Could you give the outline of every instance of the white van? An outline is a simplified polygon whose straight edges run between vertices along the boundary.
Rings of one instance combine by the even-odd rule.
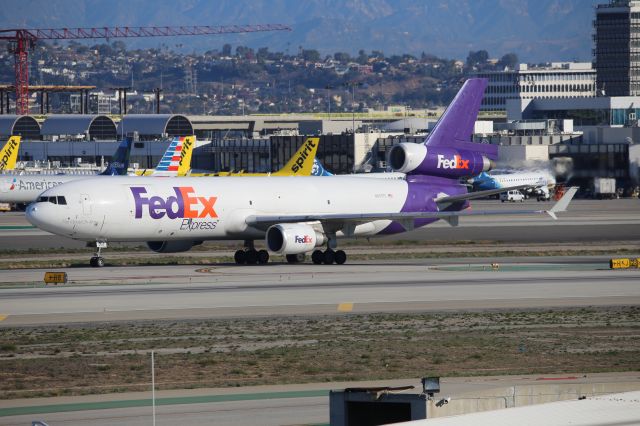
[[[500,194],[500,198],[501,202],[509,201],[512,202],[521,201],[519,202],[524,202],[525,196],[518,190],[510,190],[508,191]]]

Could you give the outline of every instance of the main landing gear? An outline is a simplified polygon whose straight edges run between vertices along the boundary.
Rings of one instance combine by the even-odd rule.
[[[311,257],[314,264],[325,264],[327,265],[335,263],[341,265],[345,263],[347,259],[347,255],[343,250],[339,250],[335,251],[331,248],[327,248],[324,252],[320,250],[316,250],[313,252]]]
[[[91,256],[90,262],[90,266],[95,267],[103,267],[104,265],[104,259],[101,255],[101,249],[106,248],[107,248],[107,242],[103,241],[98,241],[95,243],[96,251],[96,252],[92,258]]]
[[[344,264],[347,259],[346,253],[342,250],[334,250],[337,246],[337,240],[335,235],[329,235],[327,243],[327,247],[325,251],[319,250],[314,250],[311,257],[314,264],[322,264],[329,265],[334,263],[340,265]]]
[[[258,264],[264,264],[268,263],[269,259],[269,254],[265,249],[259,250],[254,249],[254,240],[245,240],[244,249],[238,250],[235,253],[234,257],[235,263],[240,265],[245,264],[251,265]]]

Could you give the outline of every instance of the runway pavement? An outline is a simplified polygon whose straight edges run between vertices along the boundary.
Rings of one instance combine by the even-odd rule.
[[[503,263],[500,270],[494,272],[488,263],[446,265],[446,261],[432,267],[433,261],[395,262],[365,262],[336,267],[323,265],[269,265],[250,267],[227,265],[216,267],[175,266],[157,267],[137,267],[69,270],[69,279],[83,284],[63,286],[4,288],[0,291],[0,313],[4,318],[0,326],[96,321],[237,317],[263,315],[320,314],[342,312],[381,312],[462,309],[469,310],[488,309],[640,304],[640,270],[609,270],[605,259],[596,262],[560,263]],[[18,281],[20,274],[44,274],[37,271],[7,271],[2,274],[2,282]]]

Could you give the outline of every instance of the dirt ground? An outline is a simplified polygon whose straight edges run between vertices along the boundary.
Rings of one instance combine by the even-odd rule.
[[[383,379],[436,375],[445,377],[478,375],[578,373],[640,370],[640,306],[627,307],[551,310],[393,314],[353,314],[306,317],[274,317],[246,319],[102,323],[0,329],[0,398],[67,395],[140,390],[148,388],[151,350],[156,352],[156,382],[160,389]]]

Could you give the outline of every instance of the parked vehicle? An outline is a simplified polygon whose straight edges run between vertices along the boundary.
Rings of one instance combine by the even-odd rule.
[[[500,198],[501,202],[509,201],[512,202],[521,201],[519,202],[524,202],[525,196],[518,190],[510,190],[508,191],[500,194]]]

